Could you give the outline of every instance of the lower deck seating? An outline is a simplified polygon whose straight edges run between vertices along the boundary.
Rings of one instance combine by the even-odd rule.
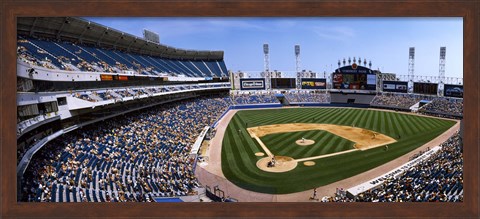
[[[153,201],[152,197],[164,196],[165,197],[186,195],[199,186],[193,173],[192,165],[194,161],[188,155],[192,145],[203,128],[208,125],[212,125],[232,103],[231,99],[227,96],[215,96],[182,101],[161,106],[139,113],[133,113],[84,128],[58,138],[49,143],[35,155],[26,171],[22,184],[31,186],[40,190],[31,192],[26,186],[22,191],[23,201],[36,201],[73,202],[86,201],[93,202],[116,201],[120,202],[129,201]]]

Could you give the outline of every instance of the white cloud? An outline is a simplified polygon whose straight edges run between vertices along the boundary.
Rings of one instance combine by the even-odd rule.
[[[262,30],[265,28],[259,25],[256,25],[250,22],[237,20],[221,19],[211,19],[209,20],[208,20],[204,23],[207,23],[213,27],[218,28],[232,28],[251,29]]]
[[[323,39],[335,40],[342,41],[346,41],[351,39],[356,36],[354,29],[347,27],[320,27],[316,26],[318,27],[313,27],[312,30],[316,35]]]
[[[263,31],[265,30],[265,27],[246,21],[232,20],[221,18],[193,18],[191,19],[181,19],[177,20],[173,19],[168,20],[168,22],[156,21],[144,24],[146,27],[150,27],[154,31],[160,33],[161,38],[171,38],[196,35],[201,34],[219,34],[234,31],[248,30]]]

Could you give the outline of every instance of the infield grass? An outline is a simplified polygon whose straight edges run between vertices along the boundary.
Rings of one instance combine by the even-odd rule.
[[[303,131],[286,133],[272,134],[260,138],[262,141],[274,155],[287,156],[297,159],[310,157],[334,153],[352,149],[354,149],[353,144],[355,143],[341,137],[326,131],[316,130],[309,131]],[[306,146],[300,146],[296,144],[296,140],[300,140],[303,136],[306,139],[314,139],[316,143]]]
[[[335,182],[361,173],[385,163],[409,152],[433,139],[454,125],[455,121],[390,112],[362,109],[340,108],[291,108],[286,109],[249,110],[238,111],[229,123],[224,136],[222,148],[222,170],[227,179],[242,188],[253,191],[274,194],[283,194],[303,191]],[[290,123],[315,123],[345,125],[368,129],[387,135],[397,140],[397,142],[389,145],[389,150],[385,151],[384,147],[375,148],[363,151],[359,151],[313,160],[317,164],[308,167],[299,163],[296,168],[288,172],[278,173],[265,172],[257,167],[256,163],[261,157],[254,156],[256,152],[263,152],[261,146],[247,134],[246,128],[273,124],[287,124]],[[309,131],[273,134],[262,137],[261,139],[273,154],[293,157],[295,159],[337,152],[347,150],[352,148],[353,143],[340,137],[324,131]],[[301,139],[300,135],[308,139],[322,139],[313,145],[307,146],[286,147],[282,145],[294,146],[296,140]]]

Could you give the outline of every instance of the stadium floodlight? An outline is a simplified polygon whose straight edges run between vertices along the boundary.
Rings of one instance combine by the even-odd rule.
[[[300,53],[300,45],[295,45],[295,55],[299,55]]]
[[[440,59],[445,59],[446,55],[446,47],[441,47],[440,50]]]
[[[149,30],[145,29],[143,29],[143,35],[144,39],[150,42],[152,42],[158,44],[160,43],[159,34]]]
[[[296,88],[299,89],[301,88],[301,77],[303,76],[297,73],[300,72],[300,45],[296,45],[295,44],[294,49],[296,60],[296,70],[297,74],[296,83]]]
[[[413,88],[414,70],[414,61],[415,51],[415,47],[410,47],[409,50],[409,59],[408,74],[409,80],[408,89],[408,93],[413,93]]]
[[[437,95],[439,96],[443,96],[443,92],[444,84],[443,82],[445,77],[445,70],[446,52],[446,47],[440,47],[440,52],[439,69],[439,78],[440,82],[438,86],[438,91]]]
[[[409,58],[414,59],[415,51],[415,47],[410,47],[409,50]]]
[[[269,45],[265,43],[264,45],[263,43],[264,58],[264,62],[265,82],[265,86],[268,91],[270,88],[270,79],[271,74],[269,74]]]

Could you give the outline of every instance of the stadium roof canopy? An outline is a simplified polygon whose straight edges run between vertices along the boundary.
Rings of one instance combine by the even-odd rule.
[[[156,56],[171,59],[194,60],[223,60],[224,51],[206,51],[188,50],[176,48],[148,41],[142,38],[83,19],[74,17],[19,17],[17,20],[17,30],[18,34],[30,36],[37,36],[93,45],[146,55]]]

